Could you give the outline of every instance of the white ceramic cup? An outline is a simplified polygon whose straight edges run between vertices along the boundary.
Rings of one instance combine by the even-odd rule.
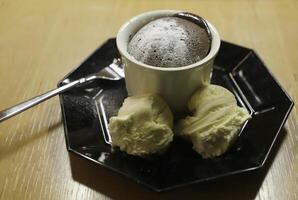
[[[148,65],[137,60],[127,52],[127,46],[132,36],[142,27],[146,24],[155,19],[168,16],[171,16],[182,11],[170,10],[157,10],[143,13],[131,19],[122,26],[119,31],[116,39],[117,47],[121,55],[122,62],[124,63],[125,68],[125,80],[128,93],[129,96],[134,95],[138,95],[148,93],[154,93],[159,95],[167,102],[174,113],[180,113],[185,111],[187,103],[192,94],[200,87],[203,85],[209,84],[212,70],[213,62],[220,46],[220,38],[218,33],[214,26],[206,20],[210,30],[212,38],[210,51],[206,57],[199,61],[190,65],[179,67],[164,68]]]

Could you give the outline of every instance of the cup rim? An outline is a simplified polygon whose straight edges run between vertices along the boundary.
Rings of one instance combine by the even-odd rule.
[[[127,47],[129,38],[128,37],[133,34],[137,31],[143,26],[153,20],[163,17],[170,16],[174,14],[180,12],[184,11],[172,10],[155,10],[140,14],[132,18],[128,21],[122,25],[117,34],[116,41],[117,47],[119,51],[124,57],[128,59],[136,65],[153,70],[164,71],[179,71],[191,69],[202,65],[208,62],[214,58],[219,50],[220,46],[220,37],[216,29],[210,22],[205,19],[209,27],[212,37],[210,50],[208,54],[201,60],[197,62],[193,63],[189,65],[178,67],[161,67],[149,65],[144,63],[137,60],[131,55],[127,51]],[[139,23],[142,23],[141,27],[135,28],[134,32],[127,33],[128,29],[133,29],[132,27]]]

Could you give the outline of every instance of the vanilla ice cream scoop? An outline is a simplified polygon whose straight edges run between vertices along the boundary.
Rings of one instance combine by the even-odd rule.
[[[192,64],[201,60],[209,53],[211,42],[210,37],[206,29],[196,24],[189,20],[183,19],[179,17],[163,17],[150,22],[141,28],[132,38],[129,42],[127,50],[129,54],[139,61],[152,66],[163,67],[180,67]]]
[[[117,147],[131,155],[142,156],[146,156],[151,154],[164,152],[168,147],[173,139],[173,134],[172,130],[173,124],[173,116],[167,104],[158,96],[151,94],[145,94],[147,95],[134,96],[126,98],[122,106],[119,111],[117,116],[110,118],[109,130],[112,140],[112,146]]]
[[[176,132],[179,135],[191,141],[193,145],[193,149],[199,153],[204,158],[208,158],[218,156],[224,153],[233,142],[244,122],[250,117],[246,109],[239,107],[233,94],[223,87],[215,85],[209,85],[198,90],[191,98],[188,104],[188,109],[192,112],[192,116],[189,116],[179,122]]]

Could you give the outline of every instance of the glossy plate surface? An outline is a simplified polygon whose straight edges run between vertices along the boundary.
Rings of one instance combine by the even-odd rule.
[[[219,157],[211,159],[202,159],[192,148],[191,144],[176,138],[165,155],[144,159],[128,155],[118,151],[111,151],[110,138],[106,130],[108,119],[116,114],[124,99],[127,95],[124,80],[118,81],[99,81],[83,87],[75,88],[68,92],[60,95],[60,99],[63,117],[67,147],[69,151],[88,159],[102,166],[124,175],[156,191],[162,191],[195,183],[256,169],[262,167],[276,138],[284,124],[293,106],[293,102],[277,82],[253,50],[245,48],[223,41],[214,65],[212,77],[212,83],[221,85],[233,92],[237,98],[239,105],[245,107],[250,111],[252,118],[245,124],[236,141],[229,151]],[[77,68],[65,77],[72,80],[91,74],[112,63],[113,59],[119,57],[114,38],[110,39],[98,49]]]

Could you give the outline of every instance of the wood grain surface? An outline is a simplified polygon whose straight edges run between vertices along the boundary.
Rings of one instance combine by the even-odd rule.
[[[0,0],[0,110],[55,87],[57,82],[109,37],[114,37],[122,24],[131,17],[142,12],[155,9],[179,9],[196,13],[206,18],[216,26],[221,36],[225,40],[255,49],[296,103],[298,98],[298,52],[298,1],[280,0],[271,1],[217,0],[200,1],[190,0],[183,1],[173,0],[154,1],[138,0],[117,1],[113,0],[13,0]],[[297,107],[295,106],[264,168],[257,171],[163,193],[155,193],[123,177],[95,165],[78,157],[69,155],[66,148],[59,101],[56,97],[0,124],[0,199],[6,200],[13,199],[125,199],[260,199],[281,200],[298,199],[298,140]]]

